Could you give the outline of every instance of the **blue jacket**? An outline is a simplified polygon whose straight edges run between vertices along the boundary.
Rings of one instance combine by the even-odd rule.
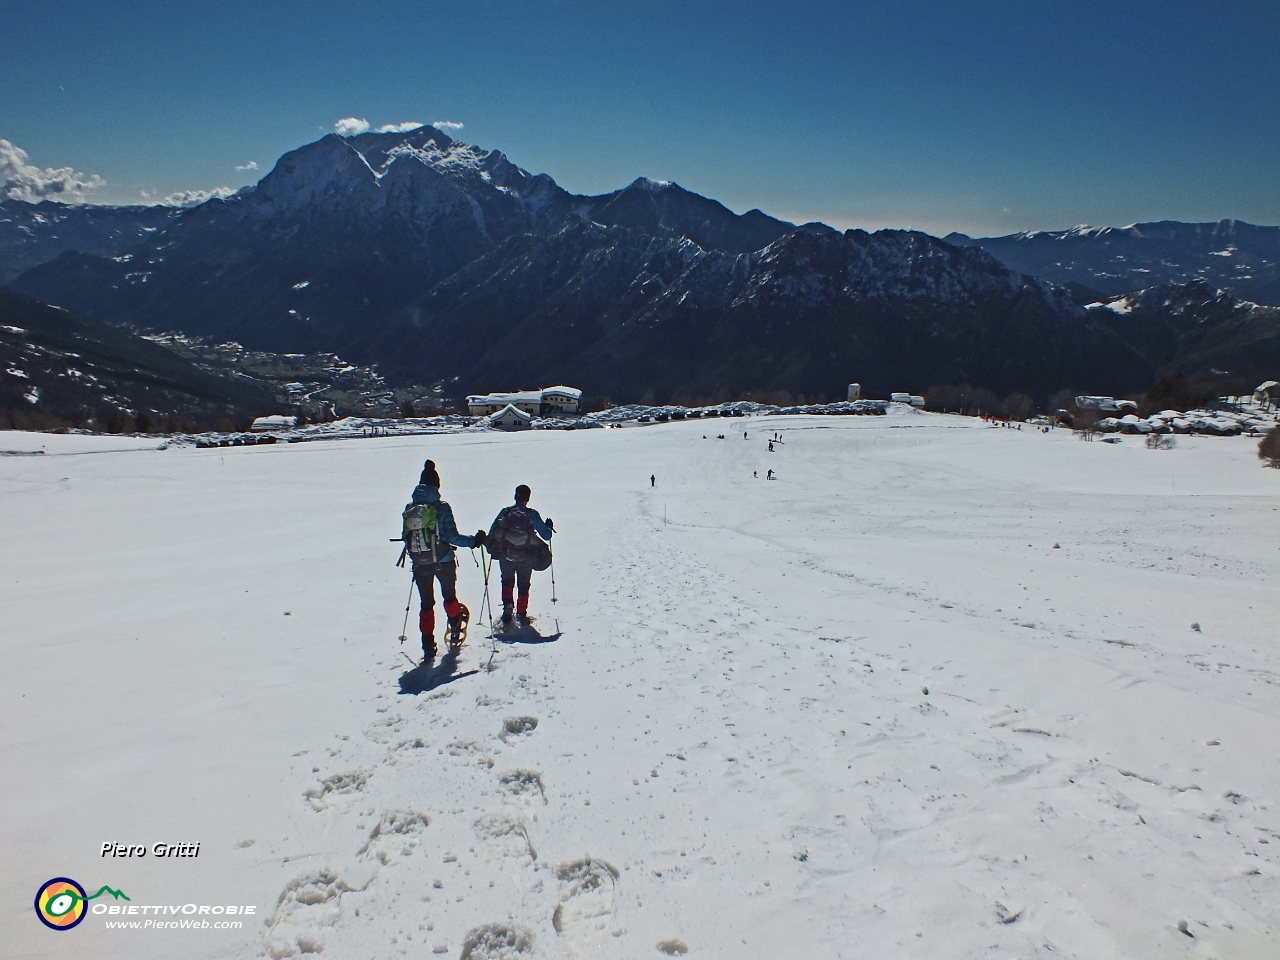
[[[411,499],[413,503],[421,505],[437,504],[437,527],[438,537],[441,543],[463,548],[471,548],[475,546],[475,540],[473,536],[459,534],[450,504],[440,499],[438,487],[419,484],[414,490]],[[437,557],[437,562],[441,564],[451,562],[456,558],[452,549],[448,549],[443,554]]]

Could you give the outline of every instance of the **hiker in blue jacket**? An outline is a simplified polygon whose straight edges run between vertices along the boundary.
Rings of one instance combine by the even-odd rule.
[[[552,519],[543,520],[537,510],[528,506],[532,490],[522,483],[515,490],[513,504],[500,511],[490,528],[486,541],[490,554],[498,558],[500,565],[503,611],[501,621],[501,630],[510,629],[516,621],[526,627],[532,620],[527,613],[532,571],[546,569],[550,562],[549,542],[554,532]]]
[[[440,479],[433,461],[427,460],[405,512],[404,539],[413,564],[413,576],[421,598],[420,627],[424,658],[430,661],[437,653],[435,639],[434,584],[438,579],[448,623],[447,634],[450,646],[457,646],[464,638],[469,611],[456,597],[457,569],[453,547],[469,548],[483,546],[487,536],[482,529],[471,536],[459,534],[450,504],[440,498]]]

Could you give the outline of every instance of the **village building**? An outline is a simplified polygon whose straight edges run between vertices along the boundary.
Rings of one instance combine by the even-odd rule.
[[[296,416],[276,415],[256,417],[250,426],[250,431],[256,433],[277,430],[286,430],[293,429],[297,423]]]
[[[533,415],[516,407],[512,404],[508,404],[505,408],[491,416],[490,422],[491,426],[497,429],[512,431],[527,429],[532,425]]]
[[[1129,413],[1137,410],[1136,402],[1128,400],[1119,400],[1106,396],[1099,396],[1081,395],[1074,398],[1076,407],[1081,410],[1094,409],[1104,413]]]
[[[503,411],[508,405],[533,417],[578,412],[582,391],[568,386],[558,385],[534,391],[525,391],[510,393],[492,393],[484,395],[471,395],[467,397],[468,411],[473,416],[487,416]]]

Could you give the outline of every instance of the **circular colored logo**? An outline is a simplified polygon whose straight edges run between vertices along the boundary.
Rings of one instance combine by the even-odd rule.
[[[77,925],[83,920],[86,910],[86,892],[82,886],[75,881],[68,878],[55,878],[46,882],[40,889],[35,898],[35,910],[41,921],[48,927],[55,930],[67,930]]]

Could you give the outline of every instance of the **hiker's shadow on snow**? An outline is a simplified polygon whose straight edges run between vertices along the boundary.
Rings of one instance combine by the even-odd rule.
[[[557,641],[562,636],[561,632],[542,636],[533,625],[521,627],[514,627],[504,632],[494,634],[494,638],[498,643],[507,644],[543,644]]]
[[[440,658],[439,663],[425,662],[400,676],[400,694],[415,695],[430,691],[458,679],[476,674],[480,671],[475,669],[461,673],[457,673],[458,661],[458,652],[450,651]]]

